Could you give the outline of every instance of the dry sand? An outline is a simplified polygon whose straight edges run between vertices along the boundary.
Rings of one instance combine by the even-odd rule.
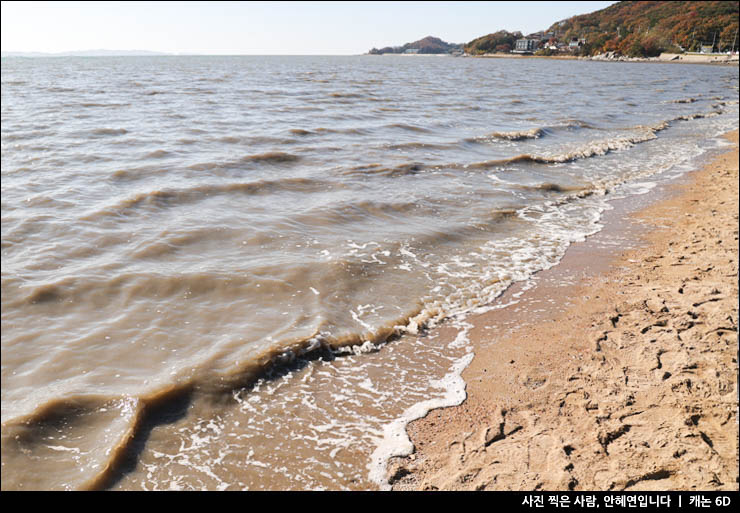
[[[571,248],[563,262],[572,270],[587,267],[592,260],[591,273],[581,273],[572,285],[563,279],[563,263],[555,269],[551,280],[524,294],[530,307],[498,309],[474,319],[471,336],[476,356],[464,375],[468,397],[461,406],[434,410],[407,428],[417,450],[410,457],[394,459],[389,465],[390,482],[395,490],[738,490],[738,150],[738,131],[727,135],[736,147],[689,177],[671,196],[631,216],[630,226],[643,226],[640,246],[626,251],[602,250],[602,256]]]

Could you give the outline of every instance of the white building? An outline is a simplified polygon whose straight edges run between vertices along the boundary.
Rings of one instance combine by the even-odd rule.
[[[536,49],[539,41],[535,39],[530,39],[525,38],[516,40],[515,44],[514,53],[521,53],[534,52]]]

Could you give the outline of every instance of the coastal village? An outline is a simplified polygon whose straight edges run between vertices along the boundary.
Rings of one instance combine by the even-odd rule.
[[[720,41],[716,43],[716,32],[714,35],[715,41],[709,42],[700,42],[692,46],[698,51],[690,51],[680,45],[675,45],[677,52],[662,52],[656,56],[649,57],[625,56],[615,51],[609,51],[589,56],[581,50],[587,46],[588,40],[583,37],[564,38],[554,33],[540,31],[515,40],[513,48],[507,53],[518,55],[525,55],[575,57],[592,60],[646,61],[647,60],[666,61],[728,62],[738,62],[737,39],[737,33],[733,43],[729,48]]]
[[[546,29],[525,35],[518,31],[499,30],[463,44],[448,43],[439,38],[431,36],[400,46],[374,48],[367,52],[371,55],[397,54],[404,55],[448,55],[458,57],[521,57],[528,56],[598,60],[651,60],[697,62],[737,62],[740,39],[738,35],[738,2],[710,2],[685,2],[680,4],[673,2],[618,2],[603,10],[558,21]]]
[[[673,52],[662,52],[653,56],[633,56],[625,55],[613,50],[589,56],[583,49],[587,47],[588,39],[584,37],[564,38],[553,33],[541,31],[525,36],[515,32],[514,36],[522,36],[512,40],[513,44],[498,44],[493,51],[477,52],[469,52],[461,45],[450,44],[432,36],[428,36],[422,40],[399,47],[389,47],[378,50],[374,48],[367,53],[371,55],[446,55],[456,57],[522,57],[527,56],[565,58],[577,58],[586,60],[617,61],[664,61],[738,63],[737,39],[729,49],[720,50],[720,45],[713,42],[702,42],[697,45],[697,51],[689,51],[678,44]],[[430,41],[438,41],[442,44],[425,45]]]

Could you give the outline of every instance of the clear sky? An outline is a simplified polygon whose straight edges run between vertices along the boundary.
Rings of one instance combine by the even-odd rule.
[[[221,54],[338,54],[358,54],[367,52],[370,48],[399,45],[432,35],[453,43],[463,43],[501,29],[529,33],[546,28],[556,21],[601,9],[613,3],[609,1],[559,2],[182,2],[29,2],[3,1],[1,5],[2,51],[60,52],[96,49],[119,50],[146,50],[174,53]]]

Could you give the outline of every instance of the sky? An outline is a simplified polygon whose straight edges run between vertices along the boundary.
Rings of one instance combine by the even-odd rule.
[[[571,16],[602,9],[615,2],[605,1],[557,2],[294,2],[37,2],[1,1],[1,45],[3,51],[64,52],[96,49],[117,50],[144,50],[186,54],[327,55],[348,55],[365,53],[372,47],[396,46],[432,35],[452,43],[465,43],[477,37],[503,29],[528,33],[548,28],[553,23]]]

